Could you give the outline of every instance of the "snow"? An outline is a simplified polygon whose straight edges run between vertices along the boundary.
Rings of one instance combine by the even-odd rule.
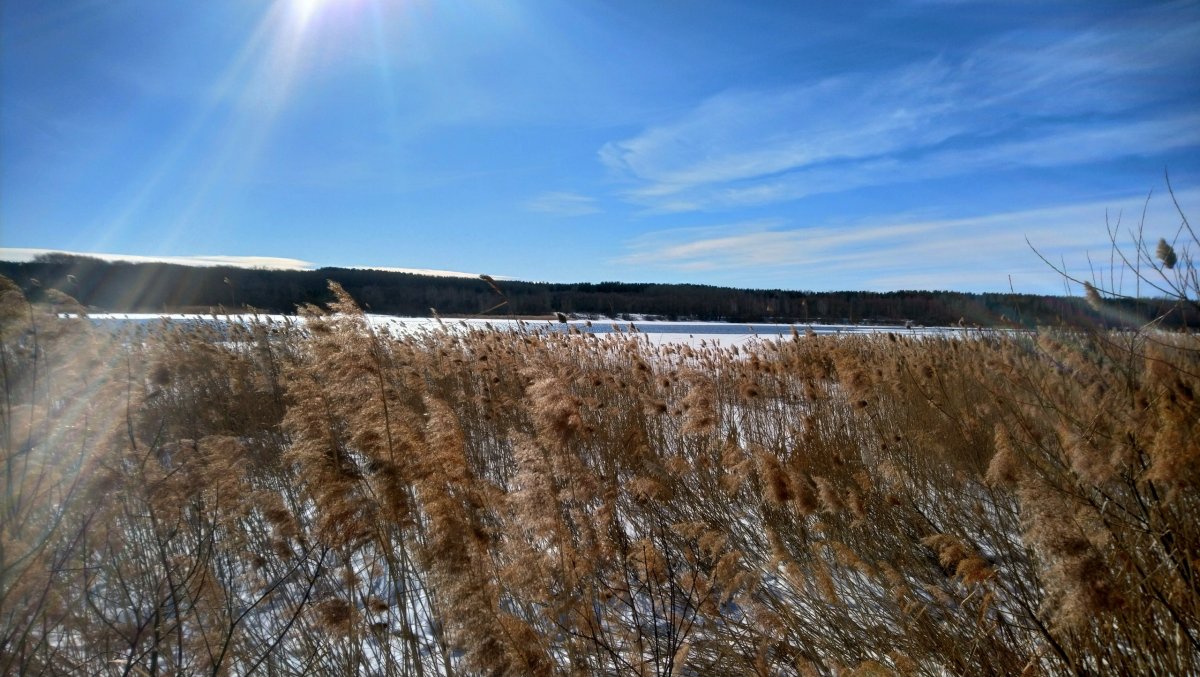
[[[369,323],[376,328],[386,327],[394,333],[405,334],[436,330],[441,326],[451,331],[496,329],[504,331],[567,331],[573,329],[584,334],[636,333],[651,345],[678,344],[741,347],[764,341],[791,338],[793,329],[803,336],[808,329],[819,335],[853,335],[887,333],[913,336],[954,335],[962,332],[962,328],[946,327],[909,328],[893,325],[821,324],[798,325],[763,323],[748,324],[717,322],[642,320],[627,321],[609,320],[571,320],[565,323],[552,320],[525,320],[494,318],[449,318],[441,319],[365,314]],[[144,323],[162,321],[185,322],[251,323],[256,321],[274,323],[303,322],[303,317],[275,314],[232,314],[96,313],[88,316],[92,321],[104,324],[129,322]]]

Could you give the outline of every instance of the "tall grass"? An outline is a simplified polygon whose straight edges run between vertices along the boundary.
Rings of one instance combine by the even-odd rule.
[[[4,508],[0,539],[0,673],[262,674],[1186,674],[1200,672],[1200,403],[1200,338],[1191,333],[1044,331],[1036,335],[794,337],[741,349],[677,345],[654,347],[635,333],[599,335],[445,329],[401,337],[373,327],[341,290],[330,314],[310,307],[302,324],[171,325],[120,337],[58,314],[73,307],[34,307],[6,280],[0,295]]]

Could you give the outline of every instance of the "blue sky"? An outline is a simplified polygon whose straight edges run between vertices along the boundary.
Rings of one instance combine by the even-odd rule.
[[[899,1],[883,3],[534,0],[55,0],[6,0],[0,7],[0,253],[13,259],[43,249],[284,266],[339,266],[438,269],[547,281],[672,281],[799,289],[913,289],[1007,290],[1060,292],[1063,286],[1030,251],[1025,238],[1076,272],[1109,255],[1105,220],[1135,226],[1150,191],[1147,234],[1171,236],[1178,224],[1162,178],[1167,168],[1183,208],[1200,209],[1200,3]]]

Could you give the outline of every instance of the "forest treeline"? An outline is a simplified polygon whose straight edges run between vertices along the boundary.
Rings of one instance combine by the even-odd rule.
[[[0,674],[195,675],[783,675],[1188,675],[1200,672],[1200,334],[1145,328],[1121,331],[963,332],[954,337],[796,335],[737,348],[650,344],[639,334],[443,329],[404,334],[376,331],[348,294],[335,287],[330,314],[307,308],[301,322],[139,324],[120,335],[77,317],[72,299],[52,291],[40,307],[0,277]]]
[[[0,262],[0,273],[15,281],[36,301],[47,289],[58,289],[94,311],[129,312],[164,312],[253,309],[271,313],[292,313],[305,304],[321,305],[332,301],[327,282],[337,282],[369,312],[405,316],[466,316],[484,313],[491,315],[543,316],[559,312],[575,315],[626,319],[634,314],[681,320],[794,323],[819,322],[915,323],[932,326],[962,323],[983,327],[1106,324],[1119,317],[1122,322],[1142,322],[1161,317],[1163,326],[1193,326],[1199,321],[1194,308],[1180,308],[1165,300],[1107,298],[1108,313],[1101,315],[1078,297],[999,293],[978,294],[946,291],[822,292],[742,289],[692,284],[604,283],[541,283],[430,276],[370,270],[330,268],[308,271],[289,271],[220,267],[196,267],[162,263],[109,262],[89,257],[49,253],[31,262]]]

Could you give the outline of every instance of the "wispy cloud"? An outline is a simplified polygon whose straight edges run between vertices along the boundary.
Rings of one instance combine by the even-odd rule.
[[[772,280],[801,289],[867,289],[966,288],[1002,290],[1011,274],[1025,291],[1062,291],[1061,281],[1032,251],[1025,238],[1053,261],[1063,260],[1086,276],[1087,253],[1107,261],[1110,244],[1104,220],[1123,214],[1122,239],[1141,212],[1144,198],[1131,196],[1124,199],[946,219],[893,218],[847,224],[801,224],[778,221],[744,222],[711,227],[662,230],[638,237],[626,243],[627,253],[614,263],[646,270],[724,272],[729,279]],[[1178,220],[1168,199],[1152,199],[1147,217],[1147,229],[1164,228],[1162,235],[1171,235]],[[1200,203],[1200,189],[1177,194],[1184,205]]]
[[[1190,81],[1168,88],[1165,79],[1184,77],[1200,59],[1200,23],[1176,20],[1168,10],[1154,10],[1118,23],[1097,25],[1064,38],[1061,34],[1030,32],[1000,36],[959,59],[942,58],[882,72],[858,73],[768,90],[728,90],[710,98],[675,120],[649,128],[636,136],[604,145],[599,152],[602,163],[631,184],[624,197],[655,213],[754,206],[897,181],[1018,167],[1057,167],[1200,146],[1200,116],[1180,104],[1196,94]]]
[[[839,191],[894,182],[933,179],[992,169],[1050,167],[1104,161],[1132,155],[1157,153],[1200,145],[1200,114],[1184,114],[1155,120],[1077,125],[1047,129],[1032,138],[991,143],[983,146],[939,150],[902,157],[883,156],[848,162],[826,163],[753,180],[693,187],[681,195],[653,203],[655,212],[676,212],[762,205]]]
[[[205,267],[222,266],[284,270],[308,270],[313,268],[313,264],[299,259],[258,256],[202,255],[188,256],[151,256],[107,253],[81,252],[34,248],[0,248],[0,260],[27,262],[40,255],[51,254],[65,254],[90,257],[108,261],[120,261],[136,263],[147,263],[156,262]]]
[[[531,211],[566,217],[581,216],[597,213],[601,211],[594,198],[573,192],[546,192],[526,202],[524,207]]]
[[[600,152],[604,164],[643,183],[629,194],[636,200],[654,201],[688,193],[693,189],[763,178],[827,162],[871,157],[902,150],[913,145],[931,146],[964,131],[962,125],[944,114],[955,94],[945,90],[945,67],[935,65],[911,68],[881,82],[859,76],[830,79],[816,84],[768,91],[730,91],[711,98],[677,122],[648,130],[634,138],[605,145]]]

